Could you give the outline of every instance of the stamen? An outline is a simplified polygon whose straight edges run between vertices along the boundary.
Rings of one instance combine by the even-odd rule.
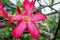
[[[24,22],[29,22],[30,20],[28,16],[24,16]]]

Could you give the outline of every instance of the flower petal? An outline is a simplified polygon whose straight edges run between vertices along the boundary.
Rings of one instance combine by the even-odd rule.
[[[2,2],[0,2],[0,9],[2,6]]]
[[[2,13],[4,17],[7,17],[8,19],[8,15],[7,11],[4,10],[2,4],[2,2],[0,2],[0,13]]]
[[[12,21],[17,21],[22,20],[22,15],[17,15],[9,19],[8,24],[11,25]]]
[[[32,12],[34,6],[34,2],[33,1],[31,2],[27,1],[29,0],[24,0],[23,8],[25,9],[25,14],[29,16],[33,13]]]
[[[38,38],[39,36],[39,31],[36,25],[32,22],[31,22],[29,23],[28,24],[28,31],[32,34],[30,35],[34,38]]]
[[[17,9],[17,14],[21,14],[22,13],[19,7],[17,5],[16,11]]]
[[[41,13],[37,14],[39,13],[36,14],[31,16],[31,21],[35,22],[42,21],[48,18],[43,14],[39,14]]]
[[[36,0],[32,0],[30,3],[32,9],[34,7],[35,1]]]
[[[26,23],[22,22],[20,23],[18,23],[17,26],[13,29],[12,34],[14,38],[18,38],[21,37],[26,28]]]

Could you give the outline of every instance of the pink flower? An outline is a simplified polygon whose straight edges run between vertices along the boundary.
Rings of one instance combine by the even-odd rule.
[[[8,14],[4,9],[2,5],[2,2],[0,0],[0,16],[8,18]]]
[[[31,1],[33,2],[29,2],[28,0],[25,0],[23,5],[24,11],[25,12],[20,12],[22,11],[18,8],[20,7],[17,7],[17,15],[11,18],[10,19],[8,23],[11,25],[12,21],[18,21],[17,25],[16,26],[12,31],[12,34],[14,38],[17,38],[21,37],[25,30],[28,29],[29,32],[33,38],[38,38],[39,36],[39,31],[36,25],[35,26],[35,22],[41,21],[46,19],[46,16],[37,12],[36,10],[35,13],[37,14],[32,14],[34,5],[34,0]]]

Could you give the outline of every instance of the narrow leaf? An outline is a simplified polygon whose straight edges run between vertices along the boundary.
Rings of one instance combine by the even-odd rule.
[[[56,0],[51,0],[51,4],[54,4],[54,1]]]

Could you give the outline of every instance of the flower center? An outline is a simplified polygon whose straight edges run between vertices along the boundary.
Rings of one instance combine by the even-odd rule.
[[[28,16],[24,16],[24,22],[29,22],[30,20]]]

